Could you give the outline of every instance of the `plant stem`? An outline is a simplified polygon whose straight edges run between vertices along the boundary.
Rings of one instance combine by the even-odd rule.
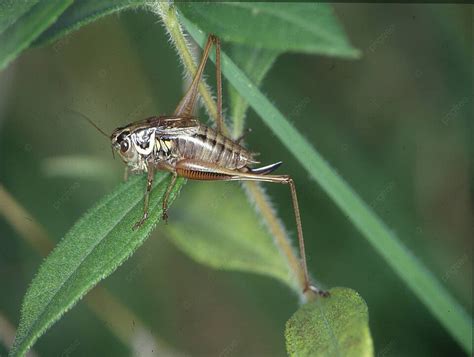
[[[223,73],[228,80],[248,102],[263,121],[267,125],[341,210],[344,214],[383,258],[387,263],[428,309],[469,354],[473,352],[472,337],[472,328],[473,320],[453,296],[416,256],[409,251],[397,236],[374,212],[312,145],[247,77],[222,50],[221,57],[223,68]],[[199,42],[204,42],[204,34],[191,23],[183,17],[182,22],[191,35]]]
[[[302,294],[305,284],[304,272],[302,268],[300,260],[296,255],[290,240],[281,221],[277,216],[275,211],[266,194],[261,186],[258,182],[244,182],[244,187],[248,195],[250,200],[252,200],[257,211],[262,217],[267,228],[271,234],[274,242],[277,247],[286,260],[290,270],[297,282],[297,291]],[[316,296],[310,291],[300,297],[310,300]]]
[[[189,48],[190,46],[183,33],[181,25],[177,17],[176,11],[170,1],[155,1],[148,3],[148,6],[155,12],[159,14],[163,22],[164,26],[170,37],[182,62],[190,76],[193,77],[197,70],[197,66]],[[209,115],[216,123],[217,117],[217,108],[210,89],[207,85],[204,80],[201,80],[199,87],[199,92],[205,107]],[[224,128],[224,133],[228,132],[228,128]]]
[[[292,274],[296,279],[298,284],[296,290],[302,300],[305,301],[312,299],[315,295],[310,292],[303,294],[303,290],[305,286],[303,272],[300,261],[293,248],[291,242],[282,225],[266,196],[261,188],[258,184],[250,182],[243,182],[246,188],[255,203],[255,208],[264,220],[266,225],[270,232],[277,247],[284,257]],[[162,18],[164,25],[172,40],[182,61],[188,72],[194,75],[197,67],[192,57],[174,6],[167,1],[158,1],[149,3],[149,7]],[[215,121],[217,117],[217,113],[216,106],[208,87],[204,84],[199,86],[200,93],[203,98],[204,103],[210,115]],[[223,130],[225,135],[229,131],[224,122]]]

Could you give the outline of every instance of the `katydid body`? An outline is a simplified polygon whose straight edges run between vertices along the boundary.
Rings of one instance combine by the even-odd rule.
[[[222,93],[220,63],[220,42],[215,36],[210,35],[206,44],[200,64],[190,87],[172,116],[153,117],[116,129],[111,136],[112,145],[132,172],[146,172],[148,177],[145,196],[143,217],[135,224],[134,229],[138,229],[148,217],[148,203],[155,170],[169,171],[173,176],[163,200],[163,218],[167,220],[167,206],[168,198],[178,176],[194,180],[254,181],[279,183],[289,185],[291,193],[296,222],[300,250],[301,262],[305,280],[304,291],[310,290],[323,295],[327,294],[310,284],[306,261],[302,228],[295,186],[290,176],[284,175],[269,175],[280,166],[280,162],[260,168],[251,168],[258,163],[254,158],[255,155],[240,145],[238,140],[227,138],[222,132]],[[217,109],[218,116],[216,129],[209,128],[198,121],[193,115],[197,99],[198,89],[212,44],[216,45]]]

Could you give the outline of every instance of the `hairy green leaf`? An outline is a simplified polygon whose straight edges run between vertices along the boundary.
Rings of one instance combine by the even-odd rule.
[[[255,86],[259,87],[263,79],[272,66],[278,56],[281,52],[279,51],[259,48],[255,48],[244,45],[234,44],[231,49],[232,58],[240,68],[244,71]],[[229,85],[229,94],[231,110],[231,115],[233,126],[233,137],[237,138],[243,134],[244,122],[245,114],[249,106],[247,101],[240,96],[233,86]]]
[[[190,20],[200,26],[204,31],[215,34],[226,40],[257,47],[282,51],[291,51],[320,54],[350,58],[358,57],[359,52],[350,45],[341,27],[330,6],[326,4],[302,3],[275,3],[251,2],[226,2],[222,3],[208,2],[184,2],[176,4],[181,12]]]
[[[172,242],[194,259],[199,262],[217,269],[245,271],[274,277],[299,292],[297,281],[292,275],[284,258],[265,229],[260,223],[243,192],[235,182],[219,183],[199,183],[195,182],[194,186],[178,204],[177,208],[182,207],[179,211],[180,215],[174,218],[174,224],[167,227]]]
[[[0,69],[3,69],[11,61],[18,56],[20,52],[27,48],[35,38],[36,38],[58,18],[60,14],[64,12],[67,7],[71,5],[73,0],[50,0],[39,2],[27,11],[13,24],[8,27],[0,36]],[[25,6],[22,10],[26,10]]]
[[[108,276],[134,252],[150,234],[155,225],[161,220],[163,196],[170,180],[168,174],[158,173],[155,178],[156,183],[152,192],[150,202],[150,217],[138,230],[132,230],[133,224],[140,219],[143,211],[143,196],[146,180],[144,176],[135,176],[104,198],[91,209],[75,224],[41,266],[26,294],[23,302],[20,323],[11,353],[12,356],[23,355],[48,328],[68,310],[85,294],[101,280]],[[177,195],[184,181],[179,179],[170,196],[170,204]]]
[[[222,67],[224,75],[240,94],[244,98],[249,102],[252,107],[267,125],[330,197],[387,263],[399,276],[446,329],[468,352],[472,354],[472,320],[463,308],[432,273],[406,248],[397,236],[375,213],[315,149],[308,141],[261,92],[232,61],[223,51],[222,56]],[[206,40],[206,35],[183,16],[182,20],[192,37],[203,47]]]
[[[18,1],[12,0],[5,0],[0,2],[0,34],[7,28],[15,22],[23,15],[32,7],[39,1],[37,0]]]
[[[34,43],[34,45],[43,45],[49,43],[58,39],[73,31],[74,31],[85,25],[95,21],[104,16],[126,9],[143,5],[144,0],[81,0],[79,1],[75,1],[73,5],[66,10],[57,21],[40,36]]]
[[[319,298],[314,301],[304,305],[287,321],[285,333],[287,349],[290,356],[335,357],[368,357],[373,356],[373,345],[368,324],[368,312],[367,305],[357,292],[346,288],[332,288],[329,297]]]

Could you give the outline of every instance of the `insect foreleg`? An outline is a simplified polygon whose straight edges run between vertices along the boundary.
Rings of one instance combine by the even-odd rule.
[[[142,226],[148,217],[149,199],[150,193],[152,188],[154,176],[154,169],[153,165],[148,165],[147,172],[147,182],[145,194],[144,199],[144,209],[142,218],[133,226],[133,231],[141,226]]]
[[[130,168],[127,166],[125,166],[123,177],[124,182],[127,182],[129,177],[130,172]]]

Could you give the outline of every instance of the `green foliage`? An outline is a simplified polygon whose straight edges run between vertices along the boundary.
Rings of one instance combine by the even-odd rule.
[[[44,262],[29,288],[23,302],[20,324],[10,356],[16,356],[24,354],[45,331],[101,280],[109,275],[141,245],[161,219],[162,211],[162,198],[169,182],[169,174],[158,173],[155,178],[156,183],[150,198],[150,216],[143,226],[136,230],[132,230],[133,225],[140,219],[143,212],[143,195],[147,180],[142,176],[135,176],[108,195],[87,212],[71,229]],[[180,178],[170,196],[170,204],[177,195],[184,181]]]
[[[330,6],[326,4],[294,3],[288,3],[276,5],[272,3],[233,2],[219,3],[202,3],[184,2],[176,4],[181,12],[191,21],[196,24],[207,33],[214,33],[225,40],[256,47],[283,51],[291,51],[354,58],[358,58],[359,52],[350,45]]]
[[[52,0],[50,1],[41,1],[29,9],[29,4],[23,3],[23,1],[15,1],[7,2],[4,6],[11,7],[1,19],[1,26],[6,30],[0,34],[0,71],[23,50],[27,48],[35,38],[51,25],[66,8],[71,5],[72,0]]]
[[[181,211],[186,213],[177,218],[166,228],[170,233],[172,242],[194,259],[199,262],[217,269],[244,271],[261,274],[273,277],[283,282],[299,294],[299,288],[285,260],[273,242],[272,238],[259,223],[243,192],[238,188],[238,184],[229,182],[230,183],[193,183],[202,187],[187,194],[192,196],[186,198],[186,209]]]
[[[240,94],[250,105],[293,155],[324,190],[392,268],[445,327],[467,351],[472,351],[471,338],[471,327],[472,321],[464,310],[452,296],[441,284],[432,273],[427,270],[418,259],[409,252],[398,238],[357,194],[283,115],[260,91],[233,62],[226,54],[222,52],[222,66],[224,75]],[[203,47],[205,40],[205,34],[188,21],[183,19],[187,29],[196,41]]]
[[[37,0],[32,0],[28,1],[4,1],[0,2],[0,34],[7,28],[14,23],[23,15],[33,6],[39,1]]]
[[[191,35],[202,45],[206,36],[194,26],[240,44],[231,50],[244,72],[223,54],[223,73],[236,90],[231,92],[232,114],[239,120],[235,123],[234,134],[242,133],[244,115],[249,104],[295,157],[410,288],[466,350],[471,352],[471,320],[459,305],[428,270],[406,249],[400,241],[312,146],[257,88],[279,53],[289,51],[321,54],[353,59],[360,53],[351,47],[328,5],[243,3],[208,4],[180,3],[179,8],[195,25],[183,18]],[[142,244],[161,217],[161,202],[167,182],[166,175],[157,175],[157,184],[152,194],[150,218],[139,231],[131,231],[132,224],[141,216],[144,178],[136,176],[101,201],[77,222],[41,267],[24,299],[21,320],[12,355],[22,354],[57,320],[99,281],[109,275]],[[204,188],[195,200],[196,206],[188,208],[196,215],[182,217],[180,224],[168,228],[176,244],[196,260],[217,268],[248,271],[272,276],[295,288],[285,263],[267,234],[263,233],[247,206],[242,210],[243,196],[233,192],[225,208],[210,207],[208,212],[197,206],[206,194]],[[334,354],[363,356],[372,354],[372,344],[368,327],[367,307],[358,295],[348,289],[333,289],[331,297],[306,304],[288,321],[286,335],[289,353],[293,355],[323,355]],[[35,40],[36,45],[48,43],[104,15],[140,5],[143,1],[77,1],[68,9],[72,1],[18,2],[0,16],[0,69],[4,67]],[[222,217],[211,225],[203,224],[209,216]],[[175,197],[184,181],[179,181],[170,199]],[[229,229],[223,222],[231,219],[236,227]]]
[[[345,288],[332,288],[329,296],[304,305],[287,321],[285,334],[289,356],[314,356],[329,357],[334,356],[357,357],[373,356],[373,346],[368,325],[368,309],[363,299],[355,291]]]
[[[52,42],[83,26],[93,22],[104,16],[120,11],[124,9],[143,5],[144,1],[142,0],[80,0],[73,3],[52,26],[42,33],[40,37],[34,42],[34,45],[44,45]]]
[[[255,86],[259,86],[270,69],[278,56],[282,52],[267,49],[251,47],[250,46],[234,44],[231,50],[232,57],[236,63],[248,77]],[[248,102],[231,86],[229,86],[229,94],[232,120],[233,124],[233,136],[237,138],[242,134],[244,126],[244,120],[245,114],[248,108]]]

